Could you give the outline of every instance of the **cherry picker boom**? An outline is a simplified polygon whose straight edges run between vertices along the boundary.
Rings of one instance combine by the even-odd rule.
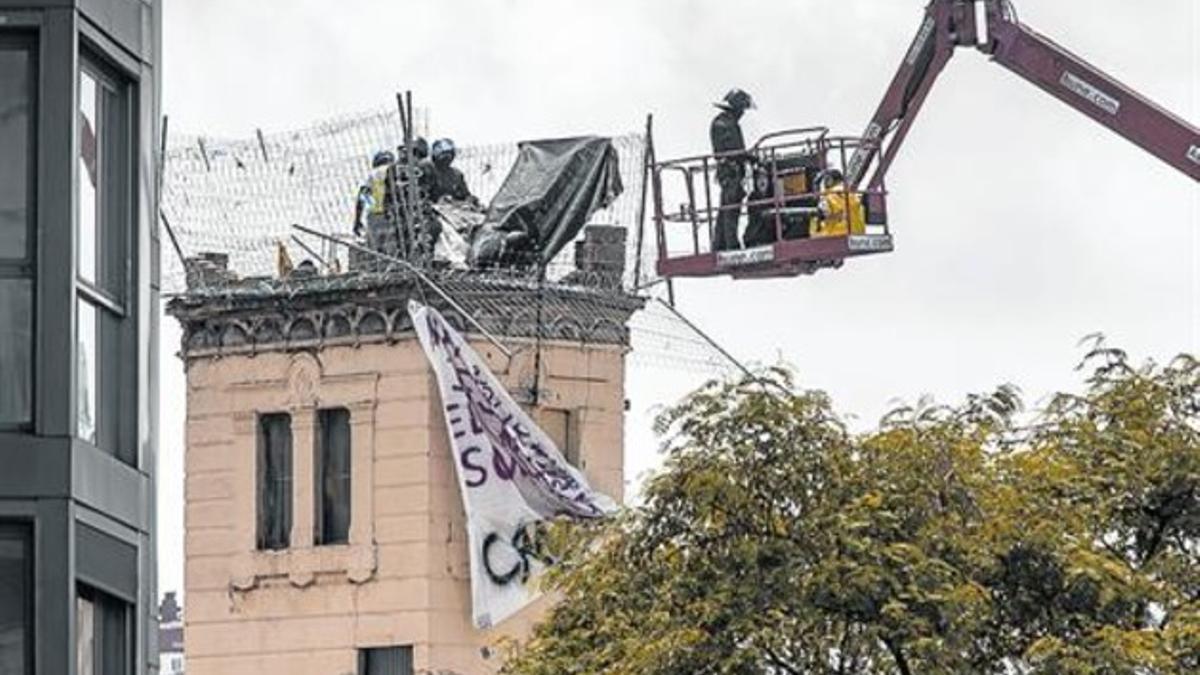
[[[893,242],[888,223],[886,176],[939,75],[960,48],[973,48],[1195,180],[1200,182],[1200,129],[1156,104],[1019,21],[1011,0],[931,0],[915,37],[866,131],[859,137],[833,137],[825,127],[788,130],[767,135],[750,150],[754,158],[753,183],[747,206],[751,228],[775,233],[771,243],[733,251],[715,251],[702,240],[712,241],[712,230],[721,207],[713,205],[711,181],[721,154],[659,162],[651,156],[649,166],[658,249],[658,273],[665,278],[731,275],[736,278],[793,276],[841,266],[845,258],[893,251]],[[838,209],[845,223],[837,228],[812,227],[831,216],[824,205],[831,195],[821,192],[822,178],[835,170],[846,177],[833,196],[854,207]],[[668,214],[663,204],[664,175],[681,177],[689,201]],[[681,252],[669,246],[667,226],[691,225],[690,245]],[[703,196],[696,188],[697,178],[703,181]],[[854,209],[862,209],[855,223]]]

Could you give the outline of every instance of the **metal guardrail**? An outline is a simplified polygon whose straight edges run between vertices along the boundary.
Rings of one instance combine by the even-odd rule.
[[[819,187],[822,175],[835,167],[844,173],[854,151],[875,144],[856,137],[831,137],[827,127],[806,127],[772,132],[761,137],[746,151],[706,154],[656,162],[651,168],[656,232],[660,259],[675,257],[668,249],[668,224],[690,224],[691,252],[682,255],[698,255],[711,252],[717,218],[724,211],[748,209],[750,213],[758,212],[774,219],[776,241],[784,239],[784,219],[790,216],[821,216],[820,211],[812,205],[828,194]],[[744,161],[754,169],[766,167],[771,188],[769,198],[753,199],[754,190],[748,191],[752,198],[735,205],[721,206],[714,202],[713,188],[718,165],[727,160]],[[785,194],[780,181],[791,173],[781,172],[780,166],[783,161],[805,157],[815,158],[817,177],[804,193]],[[687,200],[675,211],[668,212],[663,206],[664,176],[677,176]],[[885,189],[856,190],[843,183],[843,193],[848,201],[853,194],[863,203],[882,204],[886,196]],[[706,236],[708,246],[702,246]],[[882,223],[886,234],[886,223]]]

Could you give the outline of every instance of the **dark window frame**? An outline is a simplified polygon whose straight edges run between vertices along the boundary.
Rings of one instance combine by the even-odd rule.
[[[0,540],[18,541],[23,549],[25,592],[23,613],[25,618],[26,634],[25,633],[24,672],[16,675],[32,675],[35,658],[36,641],[35,595],[35,577],[33,527],[31,523],[18,520],[0,520]]]
[[[93,672],[97,675],[109,675],[114,673],[124,675],[133,673],[135,660],[135,633],[133,605],[124,600],[82,583],[76,585],[76,608],[81,598],[92,606],[93,619],[92,632],[93,643],[91,656]],[[79,647],[77,643],[75,653],[78,658]],[[76,617],[77,626],[80,619]]]
[[[358,652],[358,675],[414,675],[414,648],[410,645],[360,648]],[[383,669],[391,665],[388,661],[394,662],[396,667],[403,670],[398,673],[393,673]]]
[[[578,410],[565,408],[542,408],[539,415],[535,413],[535,422],[542,426],[542,430],[554,441],[563,457],[570,465],[578,469],[583,469],[580,444],[579,415]],[[561,416],[563,439],[556,438],[547,427],[550,420],[545,416]]]
[[[256,424],[256,510],[256,549],[262,551],[288,550],[291,545],[291,531],[294,524],[292,503],[294,478],[292,415],[286,412],[258,413]],[[282,447],[272,447],[273,431],[286,430],[286,436],[281,437]],[[271,425],[275,422],[283,422],[275,428]]]
[[[96,147],[97,195],[98,211],[96,225],[95,272],[93,280],[82,277],[76,264],[75,273],[78,290],[92,302],[122,317],[128,314],[130,290],[133,286],[131,256],[134,244],[136,225],[136,136],[137,82],[105,58],[100,50],[85,44],[80,47],[80,65],[76,75],[76,91],[82,96],[82,81],[85,74],[97,84],[97,92],[105,94],[105,100],[97,104],[97,125],[101,131],[101,141]],[[81,233],[78,224],[75,231],[77,238]],[[78,181],[87,179],[79,175]]]
[[[319,409],[314,417],[314,545],[319,546],[344,545],[349,543],[350,530],[353,519],[352,498],[352,460],[353,456],[352,417],[349,410],[343,407]],[[335,501],[341,501],[345,516],[338,522],[332,517],[337,509]],[[344,438],[344,445],[339,448],[333,448],[338,438]],[[331,476],[328,468],[336,464],[340,470]],[[344,456],[340,457],[330,456],[335,450]]]
[[[37,417],[37,403],[38,386],[35,366],[38,353],[36,337],[38,288],[37,280],[38,206],[37,192],[38,188],[39,145],[38,140],[40,105],[40,84],[41,68],[39,46],[39,37],[35,31],[19,29],[0,30],[0,50],[24,51],[29,61],[30,75],[30,88],[28,95],[30,104],[27,157],[25,254],[23,258],[0,257],[0,281],[25,281],[29,284],[30,322],[30,333],[28,349],[29,389],[27,393],[29,409],[28,418],[17,422],[0,420],[0,432],[29,433],[35,428]]]
[[[94,438],[85,438],[79,424],[82,411],[75,411],[75,436],[131,466],[137,466],[136,415],[137,377],[136,272],[132,257],[137,248],[138,140],[137,117],[139,88],[137,77],[108,59],[103,48],[81,38],[75,84],[78,95],[82,96],[84,74],[97,85],[96,124],[100,131],[96,162],[97,179],[96,193],[97,211],[94,237],[95,268],[92,280],[83,276],[76,261],[71,272],[76,288],[76,322],[84,304],[95,313],[94,358],[89,367],[96,369],[93,418]],[[81,204],[74,230],[77,249],[82,247]],[[77,372],[77,406],[83,403],[83,372]],[[82,104],[81,98],[75,114],[78,127]],[[89,180],[81,168],[76,181]],[[78,351],[81,342],[77,334],[74,347]],[[77,187],[74,194],[78,196],[83,188]]]

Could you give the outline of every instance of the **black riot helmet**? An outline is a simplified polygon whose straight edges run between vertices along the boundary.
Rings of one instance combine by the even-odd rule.
[[[417,136],[412,141],[412,153],[415,160],[419,161],[429,157],[429,143],[423,136]],[[406,146],[402,144],[398,148],[401,157],[406,156]]]
[[[755,104],[752,97],[745,90],[735,88],[729,91],[720,102],[714,104],[719,108],[740,113],[746,110],[755,108]]]
[[[434,162],[438,164],[448,165],[452,163],[456,156],[456,147],[452,140],[448,138],[443,138],[435,141],[432,146],[431,157]]]
[[[377,168],[390,165],[395,163],[395,156],[391,151],[384,150],[376,153],[372,160],[372,168]]]

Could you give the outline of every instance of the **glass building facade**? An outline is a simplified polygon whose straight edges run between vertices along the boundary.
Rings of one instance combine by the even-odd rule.
[[[0,467],[0,648],[0,673],[7,675],[117,675],[156,672],[154,513],[157,417],[158,242],[157,213],[159,106],[160,0],[0,0]]]

